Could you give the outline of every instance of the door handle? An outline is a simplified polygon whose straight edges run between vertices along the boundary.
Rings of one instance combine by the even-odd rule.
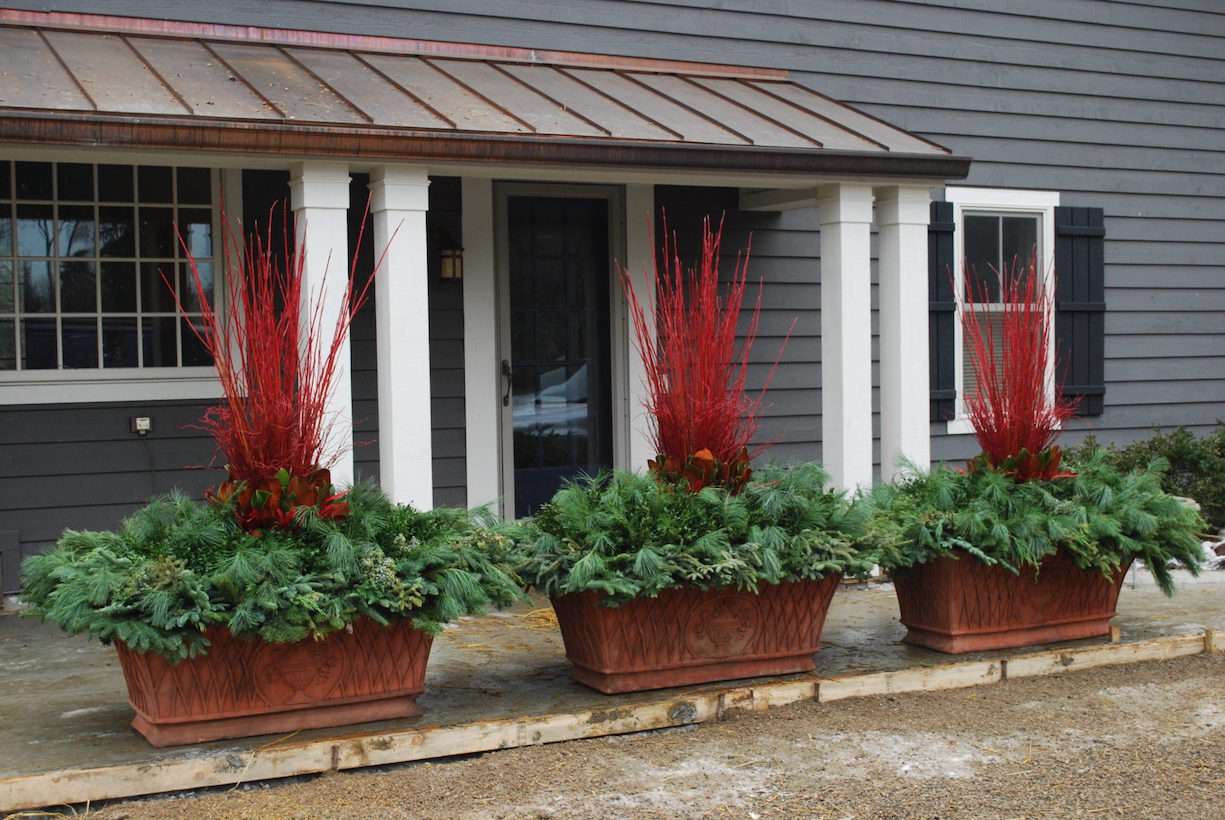
[[[505,385],[502,400],[502,406],[509,406],[511,395],[513,370],[510,361],[504,358],[501,362],[501,373],[505,381]]]

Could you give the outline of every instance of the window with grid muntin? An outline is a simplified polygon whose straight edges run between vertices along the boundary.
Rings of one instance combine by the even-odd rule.
[[[210,304],[214,294],[214,174],[206,168],[0,160],[0,371],[108,371],[209,366],[212,361],[193,333],[190,322],[199,326],[201,309],[186,257],[175,233],[176,224],[197,263]],[[175,292],[179,294],[184,312],[177,311]]]

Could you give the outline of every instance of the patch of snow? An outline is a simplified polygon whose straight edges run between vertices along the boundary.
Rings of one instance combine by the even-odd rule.
[[[973,777],[978,766],[1001,761],[1000,750],[987,744],[953,736],[927,732],[907,733],[864,732],[855,734],[835,733],[814,738],[814,743],[835,766],[825,771],[830,776],[836,778],[845,776],[848,770],[861,770],[866,766],[888,770],[902,777],[921,779],[943,778],[960,779]]]

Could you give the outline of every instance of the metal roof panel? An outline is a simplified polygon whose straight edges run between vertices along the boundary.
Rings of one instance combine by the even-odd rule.
[[[123,37],[111,34],[82,33],[52,30],[45,33],[46,38],[66,66],[100,110],[120,110],[146,114],[192,114],[191,109],[173,95],[155,72],[150,70],[140,55],[131,48]]]
[[[350,103],[340,97],[316,77],[276,46],[214,42],[206,46],[221,59],[256,93],[266,100],[288,120],[311,122],[342,123],[361,123],[370,121]]]
[[[374,70],[347,51],[328,49],[302,48],[287,48],[286,52],[368,116],[374,123],[416,128],[444,129],[452,127],[451,123],[439,116],[417,100],[408,92]]]
[[[281,119],[280,115],[243,82],[220,60],[200,43],[186,40],[129,36],[127,41],[176,91],[198,116],[247,119]]]
[[[530,127],[508,115],[501,109],[425,60],[417,57],[367,54],[360,56],[368,63],[405,88],[453,123],[455,129],[488,132],[531,133]]]
[[[94,110],[95,107],[37,30],[21,28],[0,28],[0,92],[0,107],[39,108],[53,110]]]

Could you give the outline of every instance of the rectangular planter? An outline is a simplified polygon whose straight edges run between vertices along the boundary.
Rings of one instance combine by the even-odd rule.
[[[1061,552],[1043,560],[1038,571],[1025,567],[1019,576],[999,567],[989,566],[967,554],[955,559],[946,557],[892,573],[903,623],[907,628],[906,643],[954,654],[1089,638],[1108,634],[1127,567],[1121,569],[1110,579],[1097,571],[1079,569],[1071,558]]]
[[[394,622],[386,628],[364,618],[322,639],[283,644],[236,638],[223,628],[212,628],[208,634],[211,644],[206,655],[173,664],[158,654],[134,652],[121,642],[115,644],[135,715],[131,725],[154,746],[167,746],[413,716],[421,713],[415,699],[422,692],[432,637],[413,628],[409,620]]]
[[[601,605],[602,595],[595,592],[573,593],[552,599],[575,680],[604,693],[628,692],[724,680],[812,671],[827,611],[841,576],[830,576],[820,580],[761,585],[757,593],[728,589],[673,588],[654,598],[638,598],[612,608]]]

